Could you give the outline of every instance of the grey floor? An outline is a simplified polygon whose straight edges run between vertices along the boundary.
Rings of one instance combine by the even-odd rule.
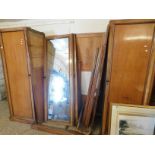
[[[7,101],[0,101],[0,135],[48,135],[48,133],[32,129],[31,130],[31,126],[28,124],[20,123],[12,121],[9,120],[9,112],[8,105]]]

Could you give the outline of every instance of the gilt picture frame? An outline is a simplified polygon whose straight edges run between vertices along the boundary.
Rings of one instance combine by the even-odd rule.
[[[109,124],[109,131],[110,135],[154,135],[155,133],[155,107],[151,106],[138,106],[134,105],[116,104],[112,104],[111,109],[111,120]]]

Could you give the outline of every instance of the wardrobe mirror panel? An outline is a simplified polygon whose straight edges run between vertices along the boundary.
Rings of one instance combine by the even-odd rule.
[[[70,73],[70,67],[69,61],[70,63],[69,50],[69,38],[67,37],[62,37],[64,38],[60,38],[52,39],[48,40],[48,80],[47,84],[48,88],[47,90],[47,94],[48,100],[47,98],[48,104],[48,120],[58,120],[69,121],[70,119],[70,77],[69,71]],[[54,48],[54,50],[50,50],[50,46]]]

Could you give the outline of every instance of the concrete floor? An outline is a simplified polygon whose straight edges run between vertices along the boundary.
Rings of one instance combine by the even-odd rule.
[[[7,101],[0,101],[0,135],[48,135],[49,133],[44,132],[32,129],[31,130],[31,125],[22,123],[20,123],[12,121],[9,120],[9,112],[8,105]]]
[[[49,133],[37,130],[32,129],[30,124],[26,124],[13,121],[10,121],[9,118],[9,110],[7,101],[0,101],[0,135],[50,135]],[[93,135],[99,134],[100,129],[101,128],[97,126],[94,130]]]

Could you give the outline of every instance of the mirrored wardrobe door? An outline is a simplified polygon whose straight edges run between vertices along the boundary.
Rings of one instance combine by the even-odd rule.
[[[74,95],[74,81],[73,77],[74,67],[73,61],[74,57],[72,43],[71,39],[72,39],[71,35],[63,35],[65,36],[48,37],[47,42],[47,66],[46,91],[46,120],[49,121],[61,122],[65,123],[72,124],[74,119],[74,105],[73,101]]]

